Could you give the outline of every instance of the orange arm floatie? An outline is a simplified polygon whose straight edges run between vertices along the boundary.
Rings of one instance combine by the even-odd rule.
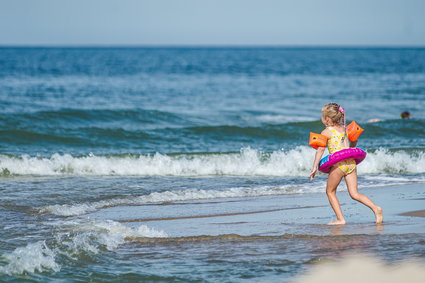
[[[318,149],[318,147],[326,147],[327,143],[327,137],[321,134],[317,134],[317,133],[310,132],[310,134],[309,145],[315,149]]]
[[[357,140],[364,130],[354,121],[353,121],[346,127],[348,134],[348,139],[352,142],[357,141]]]

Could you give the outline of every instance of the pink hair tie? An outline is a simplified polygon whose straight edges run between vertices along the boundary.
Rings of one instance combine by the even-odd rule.
[[[343,113],[345,111],[343,107],[340,106],[339,109],[339,111]]]

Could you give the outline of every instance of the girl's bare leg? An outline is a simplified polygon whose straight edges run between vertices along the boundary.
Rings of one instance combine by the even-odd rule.
[[[353,199],[360,202],[368,207],[374,212],[376,220],[376,223],[379,224],[383,222],[383,217],[382,208],[373,203],[367,196],[362,194],[358,192],[357,173],[356,168],[352,173],[346,176],[345,175],[345,179],[350,196]]]
[[[341,181],[343,176],[344,176],[342,171],[338,168],[334,167],[336,168],[332,168],[329,174],[328,179],[326,190],[327,195],[329,200],[329,202],[336,215],[337,219],[337,220],[329,223],[329,225],[338,225],[345,224],[346,222],[343,216],[339,201],[337,197],[336,196],[336,191],[338,186]]]

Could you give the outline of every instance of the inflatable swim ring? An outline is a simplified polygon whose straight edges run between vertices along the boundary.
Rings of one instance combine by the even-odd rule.
[[[366,156],[366,152],[360,148],[346,148],[348,149],[343,149],[334,153],[329,155],[322,158],[319,164],[319,171],[323,172],[324,173],[329,173],[331,169],[332,166],[341,161],[346,159],[353,158],[357,164],[361,163],[365,158]]]
[[[366,152],[360,148],[348,148],[333,153],[321,159],[319,165],[319,171],[325,173],[329,173],[333,165],[341,161],[346,159],[353,158],[357,164],[362,162],[366,156]],[[354,120],[346,127],[347,131],[348,138],[351,142],[355,142],[364,131]],[[311,132],[310,133],[309,145],[315,149],[317,149],[320,147],[326,147],[328,138],[323,135]]]

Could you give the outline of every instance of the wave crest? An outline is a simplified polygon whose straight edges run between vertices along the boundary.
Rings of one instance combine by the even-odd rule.
[[[263,152],[252,148],[244,148],[238,153],[216,153],[167,155],[158,153],[151,155],[122,155],[102,156],[90,155],[79,157],[75,157],[69,154],[55,154],[48,158],[41,157],[0,155],[0,169],[3,176],[13,175],[68,176],[104,175],[111,176],[308,176],[314,157],[314,151],[307,147],[301,146],[288,151]],[[425,152],[420,151],[410,152],[403,150],[392,152],[385,149],[380,149],[369,153],[365,160],[359,167],[359,173],[364,174],[408,174],[425,173]]]
[[[17,248],[12,252],[3,256],[9,264],[0,267],[0,273],[10,274],[22,274],[27,273],[42,272],[48,270],[52,270],[56,272],[60,270],[60,266],[55,262],[55,253],[48,247],[44,241],[40,241],[38,242],[29,244],[25,247],[21,247]]]
[[[117,222],[110,220],[97,220],[83,219],[76,221],[63,221],[48,223],[64,230],[55,235],[55,240],[51,241],[49,245],[44,241],[39,241],[34,243],[30,243],[23,247],[19,247],[10,253],[1,255],[8,264],[0,267],[0,274],[16,275],[32,273],[51,272],[59,272],[61,268],[59,259],[64,256],[76,262],[80,256],[84,254],[97,254],[102,247],[108,250],[113,250],[132,239],[138,239],[165,238],[169,235],[161,230],[157,230],[153,228],[143,225],[136,227],[129,227]]]

